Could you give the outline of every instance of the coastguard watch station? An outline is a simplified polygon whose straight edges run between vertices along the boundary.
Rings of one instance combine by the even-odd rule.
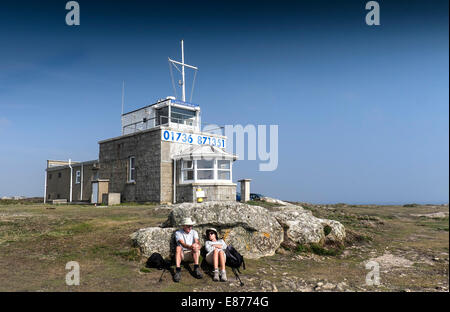
[[[173,83],[172,67],[181,73],[180,85],[182,92],[181,100],[169,96],[149,105],[121,115],[121,136],[99,141],[99,159],[83,162],[48,160],[45,181],[45,201],[90,202],[96,204],[114,202],[149,202],[168,203],[193,202],[202,200],[213,201],[227,201],[236,199],[236,184],[232,182],[233,173],[232,168],[237,156],[226,152],[227,137],[202,130],[200,106],[186,101],[185,82],[185,70],[189,69],[197,72],[198,68],[185,63],[183,41],[181,41],[181,62],[168,58]]]

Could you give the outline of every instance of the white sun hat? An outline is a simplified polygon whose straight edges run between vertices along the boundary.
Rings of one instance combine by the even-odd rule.
[[[181,225],[195,225],[195,223],[190,217],[186,217],[182,219]]]

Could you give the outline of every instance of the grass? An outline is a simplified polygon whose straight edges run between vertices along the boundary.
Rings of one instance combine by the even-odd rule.
[[[12,199],[0,199],[0,205],[4,206],[5,205],[32,205],[36,204],[43,203],[43,198],[39,197],[31,197],[33,198],[28,198],[16,200]]]
[[[304,281],[325,280],[335,283],[345,280],[352,290],[358,290],[363,286],[366,273],[364,263],[371,258],[381,256],[388,252],[415,262],[411,268],[398,268],[394,271],[382,273],[382,285],[374,291],[398,291],[406,288],[421,291],[435,290],[438,285],[448,285],[449,218],[438,219],[418,218],[410,215],[449,210],[447,206],[424,206],[410,207],[394,206],[302,205],[316,216],[341,221],[346,227],[346,247],[313,244],[298,246],[295,251],[257,259],[246,259],[246,268],[241,275],[246,286],[242,288],[233,284],[235,278],[229,270],[230,283],[214,283],[208,276],[201,280],[194,279],[184,268],[181,283],[173,283],[169,272],[164,273],[163,280],[159,282],[162,271],[145,267],[146,258],[131,245],[130,234],[143,227],[156,226],[167,219],[168,210],[155,210],[156,204],[131,204],[106,207],[96,207],[88,205],[55,205],[11,203],[0,205],[0,291],[189,291],[206,289],[210,291],[258,291],[263,280],[276,284],[279,291],[290,291],[289,286],[283,285],[284,273]],[[80,264],[81,284],[75,288],[65,285],[65,263],[76,260]],[[299,255],[315,255],[311,257],[294,258]],[[332,230],[324,227],[325,234]],[[251,202],[261,206],[263,202]],[[266,202],[269,209],[274,205]],[[436,256],[442,260],[433,261]]]
[[[446,218],[432,219],[421,217],[421,220],[416,223],[419,226],[427,227],[433,229],[437,231],[444,231],[449,232],[449,219],[447,216]]]
[[[140,270],[140,272],[147,273],[153,272],[151,271],[153,270],[146,267],[142,267]]]
[[[418,207],[419,205],[415,203],[410,203],[412,204],[404,204],[403,207]]]
[[[296,251],[298,253],[306,253],[311,252],[317,255],[324,256],[336,256],[342,254],[343,250],[343,248],[336,247],[332,248],[328,248],[316,243],[311,243],[313,244],[301,244],[297,246]]]
[[[324,228],[324,232],[325,236],[327,236],[331,233],[332,229],[329,225],[325,225]]]

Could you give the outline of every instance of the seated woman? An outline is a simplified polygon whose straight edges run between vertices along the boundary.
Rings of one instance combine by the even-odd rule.
[[[225,250],[227,246],[225,242],[222,239],[218,240],[217,230],[213,228],[206,229],[206,237],[205,248],[207,253],[206,258],[207,263],[214,266],[214,274],[213,281],[219,281],[219,272],[218,270],[219,264],[221,269],[220,274],[220,280],[225,282],[227,279],[225,267],[226,259]]]

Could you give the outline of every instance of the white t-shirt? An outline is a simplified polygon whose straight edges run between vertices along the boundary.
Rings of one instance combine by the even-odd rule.
[[[179,241],[180,239],[184,241],[184,243],[188,245],[192,245],[195,242],[194,239],[199,239],[198,232],[192,229],[191,230],[189,233],[186,233],[183,229],[181,230],[176,231],[175,236],[177,246],[181,246],[180,242]],[[182,246],[183,247],[183,251],[190,250]]]

